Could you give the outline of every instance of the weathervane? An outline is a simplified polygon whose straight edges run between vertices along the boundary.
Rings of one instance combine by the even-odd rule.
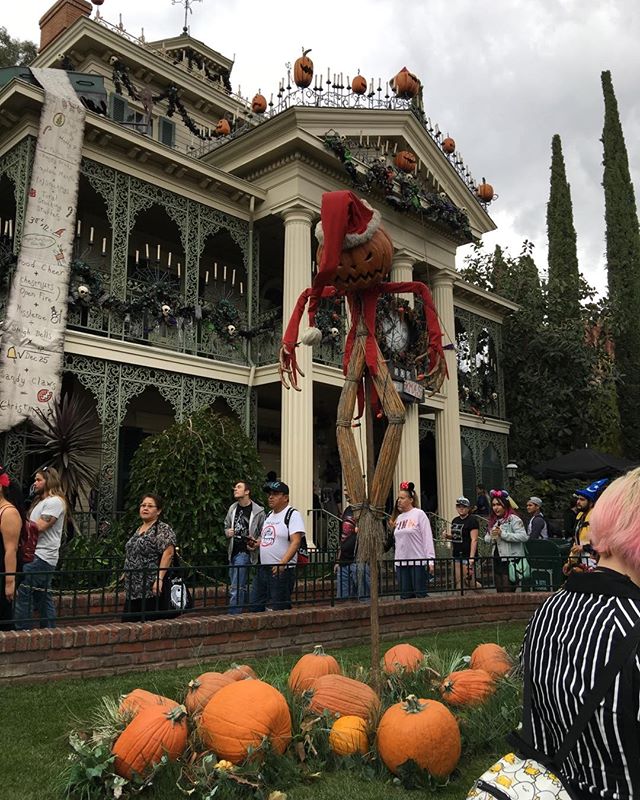
[[[184,7],[185,11],[184,25],[183,30],[183,34],[188,34],[188,27],[187,25],[188,13],[193,13],[191,6],[195,2],[203,2],[203,0],[171,0],[171,5],[180,5]]]

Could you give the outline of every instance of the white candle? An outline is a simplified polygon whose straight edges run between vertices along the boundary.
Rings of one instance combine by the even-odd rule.
[[[181,276],[181,265],[179,261],[177,264],[177,275],[179,279]]]
[[[8,220],[6,220],[5,223],[4,228],[4,232],[3,232],[5,236],[8,235]]]
[[[327,82],[330,82],[330,68],[328,68],[327,73]]]
[[[236,271],[237,270],[233,269],[232,274],[232,286],[235,286],[235,279]]]
[[[102,250],[101,248],[102,255],[106,255],[107,244],[107,240],[106,237],[103,237],[102,242]]]
[[[207,270],[205,274],[205,285],[208,285],[209,279],[209,271]]]
[[[168,267],[171,267],[172,257],[172,253],[173,252],[169,251],[168,256]]]
[[[11,218],[9,221],[9,237],[10,239],[13,238],[13,221]]]
[[[77,222],[76,233],[79,238],[81,234],[81,220],[78,220]]]
[[[145,253],[146,259],[149,259],[149,245],[147,242],[145,245]]]
[[[159,243],[157,246],[157,260],[160,261],[161,251],[161,247]]]
[[[90,233],[89,240],[89,244],[93,244],[94,240],[94,227],[90,227]]]
[[[226,281],[227,271],[227,267],[225,263],[223,270],[223,281],[227,282]]]
[[[135,253],[135,262],[137,266],[139,263],[139,250],[136,250]]]
[[[242,297],[243,293],[243,283],[241,280],[240,285],[240,294]]]
[[[217,280],[217,262],[214,262],[214,280],[218,281]]]

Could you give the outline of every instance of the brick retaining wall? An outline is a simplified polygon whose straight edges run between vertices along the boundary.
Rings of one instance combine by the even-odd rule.
[[[345,604],[332,607],[297,609],[286,612],[198,617],[187,616],[175,620],[144,623],[118,623],[0,633],[0,683],[17,682],[38,682],[71,677],[94,677],[203,664],[220,658],[244,660],[287,652],[303,653],[319,642],[333,648],[367,642],[369,634],[369,606],[365,604]],[[407,601],[387,600],[380,603],[380,630],[383,639],[396,641],[432,631],[452,630],[498,622],[526,621],[537,607],[548,595],[544,593],[492,594],[457,597],[431,598]]]

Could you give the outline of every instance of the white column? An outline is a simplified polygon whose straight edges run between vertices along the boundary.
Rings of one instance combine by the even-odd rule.
[[[394,482],[393,491],[397,494],[400,481],[413,481],[419,502],[421,489],[420,481],[419,426],[418,411],[419,407],[418,403],[405,404],[406,415],[400,450],[394,474]],[[394,282],[408,282],[413,280],[413,264],[415,259],[407,253],[398,253],[394,257],[390,280]],[[400,296],[407,299],[413,306],[414,302],[414,295],[404,294]]]
[[[438,515],[450,519],[455,511],[455,500],[462,494],[462,472],[457,367],[456,349],[445,350],[445,354],[449,377],[443,382],[442,391],[446,398],[444,409],[436,413],[436,462],[438,489]],[[441,270],[435,277],[432,284],[433,297],[443,329],[443,345],[455,344],[455,325],[453,295],[453,285],[455,273]]]
[[[290,487],[290,501],[302,514],[306,526],[308,544],[312,544],[312,517],[307,513],[312,507],[313,483],[313,371],[312,348],[300,344],[296,349],[298,363],[306,376],[299,379],[300,392],[282,387],[281,422],[281,477]],[[282,212],[285,227],[283,289],[283,330],[285,329],[298,297],[311,283],[311,227],[315,214],[310,208],[292,208]],[[300,335],[308,325],[307,319],[303,318],[300,328]]]

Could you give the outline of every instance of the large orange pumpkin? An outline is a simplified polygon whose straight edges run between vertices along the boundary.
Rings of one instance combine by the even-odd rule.
[[[128,713],[134,716],[146,707],[153,706],[167,710],[173,708],[177,705],[176,701],[160,695],[139,688],[133,690],[122,698],[120,702],[119,709],[120,713]]]
[[[487,203],[491,202],[494,198],[494,191],[493,186],[487,183],[483,177],[483,182],[477,186],[476,190],[476,194],[479,199],[483,202]]]
[[[216,136],[220,136],[229,135],[231,131],[231,127],[229,122],[226,118],[221,118],[217,123],[215,127],[214,132]]]
[[[364,754],[368,752],[369,748],[367,724],[363,719],[357,716],[342,716],[335,720],[329,734],[329,744],[332,751],[338,755],[347,756],[357,754]]]
[[[334,285],[338,288],[350,292],[368,288],[381,282],[390,272],[393,260],[393,244],[383,228],[378,228],[371,239],[365,243],[352,248],[343,250],[334,281]],[[319,264],[322,256],[322,245],[318,246],[316,259]]]
[[[251,108],[253,113],[258,114],[264,114],[266,110],[267,106],[267,101],[265,97],[261,93],[257,93],[252,99]]]
[[[171,762],[177,760],[183,753],[186,747],[188,733],[186,708],[175,704],[173,708],[168,710],[157,706],[150,706],[140,711],[135,718],[118,737],[113,746],[112,752],[115,756],[114,769],[117,774],[130,780],[136,774],[144,777],[165,754]]]
[[[306,654],[300,658],[291,671],[288,682],[289,688],[296,693],[301,693],[311,688],[316,679],[322,675],[331,674],[341,674],[341,669],[338,663],[334,657],[325,653],[322,645],[316,645],[312,653]]]
[[[403,643],[390,648],[385,654],[383,660],[383,668],[385,673],[390,674],[401,672],[415,672],[420,666],[424,659],[423,653],[417,648],[410,644]]]
[[[365,720],[372,720],[378,713],[380,706],[380,700],[371,687],[359,681],[340,675],[326,675],[316,679],[313,688],[313,694],[310,704],[310,711],[320,714],[326,710],[333,714],[344,716],[357,716]]]
[[[377,745],[380,756],[389,770],[396,774],[404,763],[411,760],[437,778],[444,779],[455,769],[461,755],[461,739],[458,724],[452,713],[441,702],[424,699],[419,699],[412,695],[407,699],[392,706],[385,712],[380,721],[377,733]]]
[[[313,79],[313,61],[306,56],[311,50],[302,48],[302,56],[297,59],[294,64],[293,73],[294,81],[297,86],[301,88],[307,88],[311,83]]]
[[[494,643],[485,643],[477,646],[472,653],[469,665],[471,669],[481,669],[486,671],[494,678],[500,677],[508,673],[511,669],[513,665],[505,649]]]
[[[394,162],[397,168],[402,171],[407,173],[412,172],[416,169],[417,161],[415,154],[413,152],[406,150],[401,150],[395,155]]]
[[[238,764],[246,759],[249,747],[257,748],[266,736],[270,741],[271,745],[279,754],[283,754],[291,739],[291,718],[288,705],[282,694],[272,686],[260,680],[242,680],[223,687],[209,700],[200,717],[199,732],[206,745],[215,752],[218,758]]]
[[[408,99],[414,98],[419,93],[420,87],[420,81],[417,76],[409,72],[405,65],[402,70],[393,77],[389,83],[393,91],[399,98]]]
[[[352,79],[351,88],[353,93],[358,95],[362,95],[366,93],[367,89],[367,80],[363,76],[358,74]]]
[[[257,679],[257,675],[253,669],[248,665],[241,665],[234,663],[231,668],[227,669],[223,674],[229,676],[235,681],[241,681],[248,678]]]
[[[483,704],[495,691],[495,683],[492,677],[485,669],[467,669],[450,673],[441,684],[439,688],[442,699],[454,706],[466,705],[470,706]]]
[[[206,672],[189,682],[184,704],[189,714],[193,715],[198,714],[216,692],[224,686],[234,682],[234,678],[230,675],[217,672]]]
[[[447,154],[453,154],[456,148],[456,144],[454,139],[450,137],[445,137],[442,143],[442,147],[443,151]]]

